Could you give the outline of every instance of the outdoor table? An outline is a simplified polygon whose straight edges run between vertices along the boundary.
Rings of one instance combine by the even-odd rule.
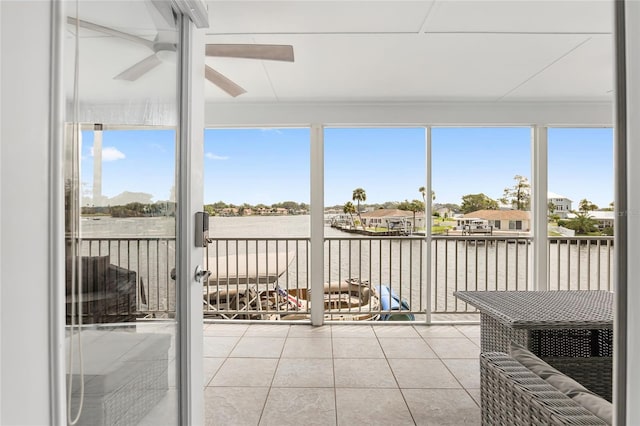
[[[588,291],[462,291],[453,293],[457,298],[477,308],[481,316],[481,352],[509,352],[511,341],[520,344],[557,369],[579,381],[586,376],[599,376],[609,395],[612,371],[613,337],[613,293],[606,291]]]

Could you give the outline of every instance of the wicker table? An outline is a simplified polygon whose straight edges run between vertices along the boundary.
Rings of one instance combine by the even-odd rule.
[[[613,341],[613,293],[605,291],[499,291],[471,292],[461,291],[453,294],[459,299],[472,305],[479,309],[481,316],[481,352],[509,352],[510,341],[519,343],[559,370],[577,380],[595,392],[611,400],[611,385]]]

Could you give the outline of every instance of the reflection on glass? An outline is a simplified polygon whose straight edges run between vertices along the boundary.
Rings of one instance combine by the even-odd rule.
[[[178,37],[175,22],[163,18],[174,14],[161,14],[162,2],[125,2],[81,1],[68,3],[65,46],[67,70],[65,80],[68,105],[66,120],[65,204],[66,208],[66,286],[68,418],[70,423],[81,425],[177,424],[177,404],[175,354],[175,284],[170,275],[176,263],[176,181],[176,63],[155,58],[153,46],[159,34],[174,57]]]

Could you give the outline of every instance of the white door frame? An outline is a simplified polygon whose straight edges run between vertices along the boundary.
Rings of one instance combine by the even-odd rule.
[[[195,213],[203,209],[204,99],[204,32],[196,29],[194,23],[184,15],[179,21],[180,41],[179,52],[178,93],[179,116],[176,184],[177,188],[177,198],[176,281],[178,330],[176,335],[179,403],[179,419],[181,425],[204,425],[203,350],[203,325],[202,284],[195,276],[196,268],[202,265],[204,257],[203,247],[195,247]]]

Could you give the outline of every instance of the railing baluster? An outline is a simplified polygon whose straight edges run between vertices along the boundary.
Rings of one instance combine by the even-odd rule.
[[[516,290],[519,290],[518,271],[519,270],[518,266],[520,263],[520,256],[519,258],[518,253],[520,250],[520,241],[516,238],[514,242],[515,246],[514,250],[515,252],[515,256],[514,254],[515,259],[513,262],[515,266],[515,278],[514,276],[516,283]]]
[[[445,252],[444,267],[445,276],[444,279],[444,283],[445,287],[444,292],[444,311],[447,312],[448,310],[448,298],[449,300],[448,293],[448,251],[449,239],[445,239],[445,247],[444,254]]]
[[[475,265],[475,273],[474,290],[477,291],[478,289],[478,239],[474,240],[474,245]],[[485,248],[486,246],[486,239],[485,241]]]
[[[427,267],[423,263],[424,249],[425,249],[424,245],[426,244],[424,240],[419,241],[419,254],[420,258],[419,267],[419,295],[418,299],[419,303],[419,311],[422,312],[426,310],[425,304],[423,304],[423,293],[422,289],[425,284],[423,274],[423,267]],[[410,306],[413,305],[413,298],[412,298]],[[411,296],[414,293],[411,291]]]
[[[529,240],[525,240],[526,247],[525,254],[525,289],[529,289],[530,288],[528,284],[529,280],[529,250],[530,242]]]
[[[499,242],[495,240],[494,260],[494,290],[497,291],[498,289],[498,252]]]
[[[433,243],[434,241],[435,248],[433,251],[433,256],[434,258],[433,263],[433,267],[434,271],[431,278],[433,279],[432,286],[434,290],[434,305],[432,311],[437,312],[439,304],[438,303],[438,261],[438,252],[439,252],[438,248],[440,240],[436,239],[432,239]],[[431,259],[428,260],[431,261]]]
[[[557,240],[556,248],[557,256],[557,290],[561,290],[561,270],[560,272],[561,266],[560,258],[561,256],[561,241]]]
[[[488,290],[489,289],[488,270],[488,261],[489,247],[490,241],[485,239],[485,275],[484,286],[484,290]]]

